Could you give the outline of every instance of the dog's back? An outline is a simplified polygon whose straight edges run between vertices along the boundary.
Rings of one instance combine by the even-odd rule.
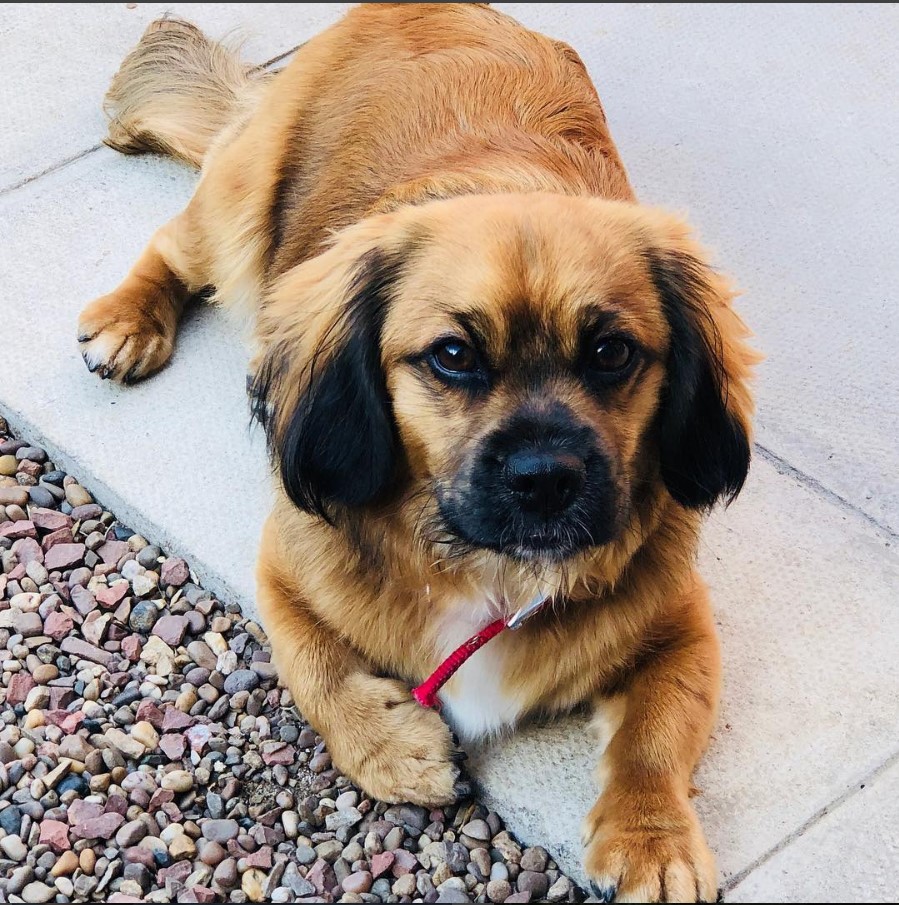
[[[271,218],[272,273],[281,273],[320,250],[329,233],[375,210],[471,192],[533,190],[631,200],[633,195],[594,88],[579,56],[567,45],[528,30],[485,4],[364,4],[302,47],[288,68],[271,79],[242,64],[234,52],[208,39],[192,25],[170,18],[154,23],[120,68],[106,98],[111,119],[108,144],[124,152],[162,151],[199,167],[216,138],[257,112],[241,156],[262,162],[258,170],[279,175],[262,193]]]

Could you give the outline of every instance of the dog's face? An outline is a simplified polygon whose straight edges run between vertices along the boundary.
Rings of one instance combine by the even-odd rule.
[[[739,491],[748,469],[747,402],[739,323],[729,309],[726,287],[697,257],[682,225],[649,210],[591,199],[536,195],[472,197],[437,203],[378,218],[346,232],[331,249],[283,279],[264,321],[269,351],[256,382],[257,397],[268,422],[285,489],[298,506],[334,516],[336,510],[382,504],[420,510],[429,539],[525,560],[558,561],[616,539],[629,521],[636,500],[665,488],[684,506],[699,508]],[[318,317],[297,336],[297,305],[317,307]]]

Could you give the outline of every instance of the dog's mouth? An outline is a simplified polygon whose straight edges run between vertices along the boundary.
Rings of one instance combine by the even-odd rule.
[[[506,526],[497,533],[464,524],[456,515],[452,508],[441,505],[440,510],[447,542],[458,547],[464,547],[471,551],[486,550],[520,562],[558,564],[612,539],[608,538],[597,539],[584,525],[568,521],[542,526],[538,528],[530,527],[526,529],[513,525]]]

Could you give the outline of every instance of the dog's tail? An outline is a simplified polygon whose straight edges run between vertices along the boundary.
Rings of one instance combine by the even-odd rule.
[[[106,145],[124,153],[140,153],[150,151],[166,154],[199,167],[213,141],[229,124],[245,116],[254,108],[267,74],[243,63],[235,50],[209,39],[194,25],[176,18],[162,18],[150,24],[136,47],[128,54],[113,79],[104,101],[104,108],[110,120]]]

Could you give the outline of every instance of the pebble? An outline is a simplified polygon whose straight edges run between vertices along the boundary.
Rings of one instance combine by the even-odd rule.
[[[509,882],[503,878],[498,880],[492,880],[487,883],[486,890],[487,897],[492,901],[498,903],[503,903],[512,892],[512,888]]]
[[[533,900],[539,901],[544,899],[549,888],[549,881],[546,874],[539,872],[522,870],[517,879],[517,888],[519,892],[529,892]]]
[[[229,675],[224,683],[224,692],[231,695],[241,691],[253,691],[259,684],[259,677],[253,670],[236,670]]]
[[[33,882],[26,885],[21,893],[22,900],[26,903],[47,903],[54,899],[56,894],[55,889],[41,882]]]
[[[74,851],[68,850],[61,854],[51,869],[50,873],[54,878],[58,877],[71,875],[79,866],[79,857]]]
[[[204,822],[201,828],[203,836],[206,839],[216,843],[223,844],[237,837],[239,831],[239,827],[237,821],[230,819],[211,819]]]
[[[265,900],[264,886],[266,879],[266,875],[261,870],[255,869],[249,869],[243,875],[241,881],[241,888],[245,895],[250,902],[261,902]]]
[[[129,625],[132,631],[139,632],[146,634],[152,630],[159,616],[159,611],[155,604],[151,601],[142,601],[135,605],[130,614],[129,621]]]
[[[7,857],[14,861],[19,862],[24,861],[28,851],[27,847],[18,835],[8,835],[0,840],[0,848]]]
[[[532,847],[524,850],[520,862],[521,869],[525,871],[545,872],[549,858],[548,852],[543,847]]]
[[[0,436],[0,463],[13,461],[16,485],[0,491],[0,641],[0,717],[0,898],[22,901],[246,902],[338,899],[345,902],[509,900],[580,901],[583,893],[551,864],[544,848],[521,849],[494,813],[473,803],[437,809],[373,802],[339,774],[319,736],[294,711],[289,694],[280,689],[262,629],[191,582],[189,564],[146,541],[93,502],[90,492],[35,453],[15,455],[28,445]]]
[[[160,784],[163,789],[173,791],[179,793],[186,792],[192,789],[194,784],[194,777],[189,771],[183,770],[176,770],[165,773]]]
[[[70,484],[65,489],[66,500],[73,508],[87,505],[93,503],[93,498],[87,490],[78,484]]]

